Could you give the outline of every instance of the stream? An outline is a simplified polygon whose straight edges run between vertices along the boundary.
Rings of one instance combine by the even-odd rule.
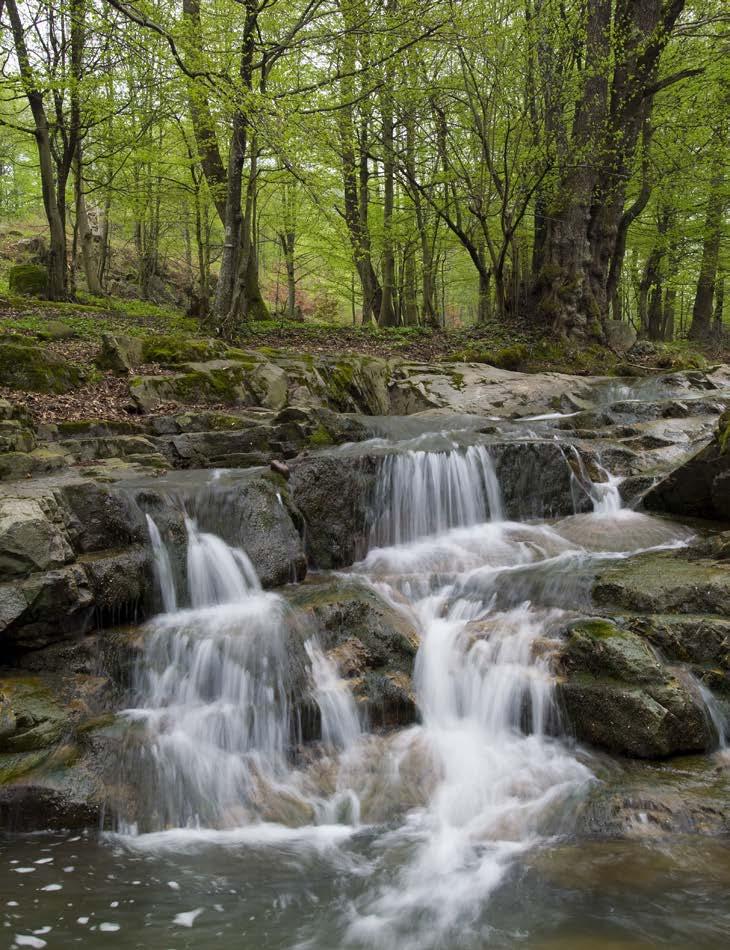
[[[682,836],[619,840],[579,837],[575,824],[582,803],[614,767],[567,736],[556,699],[552,660],[559,632],[588,605],[589,579],[597,564],[687,544],[690,528],[623,508],[617,477],[594,482],[583,472],[576,514],[557,520],[509,520],[488,444],[465,422],[459,433],[403,432],[396,442],[385,433],[366,447],[388,449],[380,469],[366,554],[340,575],[343,583],[364,584],[415,627],[420,637],[412,678],[418,721],[397,730],[374,729],[311,625],[301,619],[283,592],[264,591],[246,554],[187,517],[187,560],[182,578],[153,518],[148,521],[163,611],[150,622],[124,717],[129,734],[120,768],[140,789],[133,808],[115,818],[115,830],[98,835],[37,834],[4,838],[0,858],[3,923],[9,947],[297,948],[301,950],[516,947],[538,948],[721,947],[730,931],[730,852],[722,839]],[[316,742],[307,735],[303,694],[321,728]],[[535,418],[520,423],[530,436],[545,420]]]

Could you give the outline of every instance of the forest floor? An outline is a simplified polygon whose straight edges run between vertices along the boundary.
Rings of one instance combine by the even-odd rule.
[[[243,348],[318,355],[360,355],[413,362],[481,362],[521,372],[559,372],[580,375],[638,376],[661,370],[704,368],[715,363],[730,362],[730,348],[720,346],[700,348],[681,340],[668,344],[640,344],[627,356],[621,357],[602,346],[567,344],[518,322],[494,322],[467,329],[452,329],[356,327],[309,322],[301,324],[271,321],[246,326],[235,342]],[[26,298],[0,297],[0,340],[27,336],[29,344],[41,342],[60,356],[87,369],[94,366],[104,332],[141,336],[165,334],[183,337],[210,337],[199,323],[179,312],[143,302],[114,299],[99,301],[89,297],[80,302],[58,304]],[[22,401],[38,421],[55,421],[93,416],[111,419],[129,418],[129,398],[126,380],[97,370],[82,389],[63,395],[24,393]],[[0,378],[0,395],[18,401],[18,392],[7,389]],[[146,375],[169,372],[153,364],[139,368]]]

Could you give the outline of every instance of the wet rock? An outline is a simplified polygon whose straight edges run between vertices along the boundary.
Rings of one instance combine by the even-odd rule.
[[[639,616],[626,618],[625,623],[633,631],[647,640],[660,651],[661,655],[674,662],[689,663],[699,666],[708,665],[714,666],[725,672],[730,671],[730,619],[703,615],[689,616],[662,614],[645,617]]]
[[[93,604],[93,599],[84,570],[76,563],[65,567],[45,572],[31,574],[19,581],[7,584],[0,584],[0,643],[4,649],[9,645],[25,649],[34,649],[86,630],[90,622]]]
[[[141,619],[149,606],[150,594],[153,588],[153,574],[150,552],[146,547],[138,546],[114,552],[104,552],[85,556],[78,561],[84,568],[93,598],[97,619],[99,623],[110,622],[117,623]]]
[[[720,616],[730,616],[730,564],[704,559],[691,559],[686,551],[663,551],[637,555],[628,560],[614,562],[598,572],[593,588],[593,603],[604,608],[619,608],[624,611],[657,614],[675,612],[679,614],[716,614]]]
[[[573,479],[571,468],[561,447],[553,442],[515,442],[491,447],[490,451],[493,457],[507,515],[514,519],[525,519],[566,515],[574,513]]]
[[[357,458],[343,456],[317,456],[296,460],[291,466],[290,490],[296,505],[304,516],[306,551],[311,564],[319,568],[328,569],[349,565],[364,554],[367,546],[369,504],[377,478],[377,460],[367,457]]]
[[[581,836],[648,839],[680,834],[725,835],[730,831],[730,771],[711,759],[693,757],[674,759],[670,762],[624,763],[619,769],[615,765],[598,771],[600,783],[595,786],[577,811],[575,831]]]
[[[47,686],[37,677],[0,676],[0,753],[18,753],[35,751],[54,746],[70,728],[70,718],[67,711],[60,706]]]
[[[564,679],[559,686],[558,693],[569,724],[578,739],[609,751],[637,758],[656,758],[710,749],[717,739],[700,698],[687,682],[661,664],[649,646],[642,638],[607,621],[589,620],[576,623],[569,632],[559,663]]]
[[[419,644],[419,637],[413,622],[364,583],[339,578],[323,583],[305,585],[288,594],[290,601],[306,619],[301,632],[305,638],[314,634],[343,677],[348,681],[357,701],[366,711],[372,727],[404,725],[412,722],[417,714],[411,676],[413,664]]]
[[[58,490],[62,500],[70,515],[68,530],[75,550],[81,553],[86,553],[121,547],[147,541],[147,531],[144,516],[129,495],[118,489],[89,480],[77,480],[61,486]]]
[[[644,498],[644,505],[650,510],[666,511],[692,517],[730,520],[730,413],[726,413],[721,417],[716,434],[710,444],[656,485]]]
[[[73,553],[59,522],[57,509],[51,512],[55,519],[48,517],[48,498],[44,509],[42,499],[0,497],[0,579],[24,575],[28,573],[61,566],[73,560]]]
[[[250,559],[264,587],[272,587],[303,579],[306,573],[306,556],[300,531],[303,527],[302,517],[283,479],[279,475],[267,474],[238,481],[231,485],[213,485],[190,502],[190,509],[201,529],[217,534],[229,544],[243,549]]]

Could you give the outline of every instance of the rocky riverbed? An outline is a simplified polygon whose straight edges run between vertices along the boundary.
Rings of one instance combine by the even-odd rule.
[[[272,352],[132,352],[124,340],[105,340],[105,359],[127,374],[134,412],[127,421],[33,422],[19,399],[0,400],[0,823],[9,832],[135,828],[152,834],[185,823],[168,775],[145,767],[145,727],[127,713],[143,705],[139,672],[162,662],[150,646],[182,608],[204,609],[194,623],[204,625],[210,604],[224,603],[220,574],[190,568],[191,551],[217,565],[243,551],[256,595],[287,656],[287,675],[270,688],[288,697],[274,718],[285,734],[282,761],[301,775],[294,786],[249,794],[235,821],[228,800],[212,823],[218,829],[274,821],[276,827],[356,825],[351,806],[336,798],[349,767],[360,819],[368,829],[417,813],[436,795],[440,771],[420,758],[425,743],[413,730],[432,729],[437,686],[427,684],[428,643],[456,603],[479,604],[460,613],[456,677],[484,676],[455,702],[460,718],[496,715],[491,706],[516,668],[522,684],[507,703],[510,730],[542,736],[543,770],[562,772],[573,790],[550,817],[550,833],[561,827],[571,840],[627,841],[680,834],[707,837],[730,832],[730,777],[723,751],[730,695],[730,537],[726,488],[730,476],[730,367],[680,372],[631,380],[520,374],[476,364],[422,366],[365,358],[300,359]],[[368,747],[382,750],[340,770],[337,780],[321,754],[332,720],[311,671],[331,677],[348,695]],[[406,776],[396,790],[374,764],[396,754]],[[166,361],[165,374],[133,376],[135,360]],[[511,660],[497,647],[513,629],[522,646]],[[386,919],[393,909],[382,894],[373,899]],[[524,830],[499,831],[508,840],[532,839]],[[340,801],[325,821],[318,801]],[[369,941],[359,928],[347,931],[356,946]],[[551,859],[550,876],[561,874],[559,856]],[[513,746],[501,768],[515,769]],[[180,702],[176,691],[159,707]]]

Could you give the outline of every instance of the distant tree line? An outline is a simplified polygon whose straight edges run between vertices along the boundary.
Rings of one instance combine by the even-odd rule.
[[[183,253],[196,312],[220,332],[233,336],[245,321],[265,319],[273,307],[291,319],[299,317],[298,294],[309,281],[326,282],[362,324],[439,326],[454,300],[477,321],[533,320],[564,338],[603,340],[609,320],[630,320],[650,339],[670,339],[680,332],[705,340],[721,330],[727,267],[728,145],[730,130],[727,12],[720,0],[142,0],[0,0],[3,91],[0,100],[0,203],[7,214],[40,195],[49,230],[48,291],[52,300],[71,297],[79,279],[92,295],[105,293],[111,222],[124,222],[135,255],[136,279],[144,296],[159,275],[164,248],[174,245]]]

